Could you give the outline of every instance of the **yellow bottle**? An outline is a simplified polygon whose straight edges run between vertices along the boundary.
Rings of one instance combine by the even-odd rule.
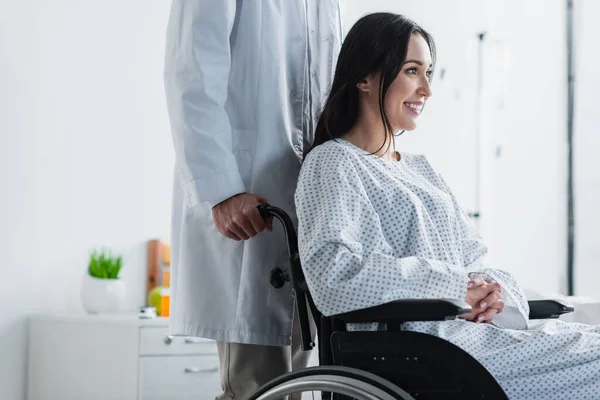
[[[169,317],[170,313],[170,270],[166,268],[163,272],[163,279],[161,291],[161,314],[159,314],[163,317]]]

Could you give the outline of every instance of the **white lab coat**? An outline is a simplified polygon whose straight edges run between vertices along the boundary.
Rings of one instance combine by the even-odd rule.
[[[294,194],[303,154],[311,143],[318,113],[330,87],[342,37],[338,0],[174,0],[172,6],[167,34],[164,76],[167,101],[176,158],[175,165],[172,220],[172,290],[170,327],[172,334],[204,337],[222,341],[269,345],[290,345],[293,303],[288,284],[284,289],[273,289],[269,283],[269,271],[276,266],[286,266],[287,256],[283,231],[276,221],[274,233],[264,232],[246,242],[236,242],[221,235],[213,224],[211,208],[216,204],[238,193],[247,192],[265,196],[269,202],[294,215]]]

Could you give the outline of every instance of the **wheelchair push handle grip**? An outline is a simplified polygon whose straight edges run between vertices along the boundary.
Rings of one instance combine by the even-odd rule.
[[[270,206],[267,202],[266,204],[261,204],[257,206],[257,208],[261,216],[264,220],[266,220],[271,217],[270,216],[269,210]]]

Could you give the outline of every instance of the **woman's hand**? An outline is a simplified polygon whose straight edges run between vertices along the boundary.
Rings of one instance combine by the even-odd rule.
[[[491,322],[494,316],[502,311],[504,307],[504,303],[500,296],[502,289],[498,283],[486,281],[480,278],[476,278],[468,282],[467,296],[465,300],[472,308],[472,313],[462,315],[459,317],[476,322]]]

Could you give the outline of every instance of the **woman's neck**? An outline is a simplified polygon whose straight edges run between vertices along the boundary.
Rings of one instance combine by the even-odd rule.
[[[399,153],[396,152],[394,142],[390,134],[386,132],[380,116],[360,116],[352,127],[342,138],[348,141],[358,147],[368,152],[390,161],[399,161]]]

